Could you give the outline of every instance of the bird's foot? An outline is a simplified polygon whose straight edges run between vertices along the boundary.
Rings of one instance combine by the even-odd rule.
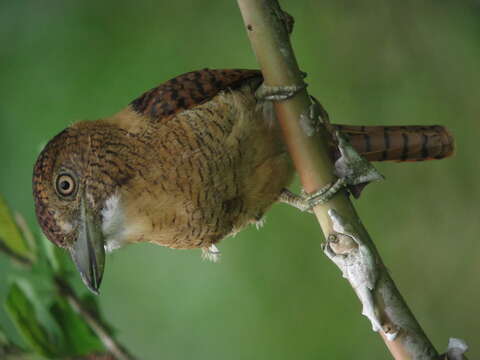
[[[206,247],[202,248],[202,259],[211,261],[215,263],[219,261],[220,259],[221,253],[219,249],[213,244],[208,247]]]
[[[373,165],[356,151],[346,138],[336,131],[335,135],[338,143],[338,148],[340,153],[340,157],[335,163],[335,175],[338,177],[336,181],[328,185],[312,194],[306,194],[305,197],[311,208],[317,205],[326,203],[337,193],[342,189],[346,187],[351,187],[362,184],[367,184],[373,181],[385,179]]]
[[[262,83],[255,93],[255,97],[260,101],[283,101],[291,98],[297,94],[300,91],[306,88],[307,84],[303,83],[298,85],[276,86],[272,86],[266,85]]]
[[[383,179],[383,177],[365,158],[361,157],[346,139],[342,135],[337,132],[336,135],[338,142],[338,146],[341,156],[335,163],[335,174],[338,178],[333,182],[313,193],[308,194],[302,191],[302,195],[296,195],[285,188],[277,201],[286,203],[302,211],[309,211],[317,205],[327,203],[336,194],[345,187],[368,183],[374,181]]]
[[[309,194],[306,193],[302,190],[301,196],[296,194],[287,189],[283,190],[278,199],[279,202],[285,203],[298,209],[303,212],[311,212],[314,207],[320,204],[323,204],[329,201],[339,190],[345,186],[344,179],[340,178],[333,183],[328,185],[313,193]]]
[[[311,212],[310,206],[306,200],[304,196],[298,195],[294,193],[287,189],[283,189],[283,190],[279,197],[277,201],[283,203],[287,204],[294,207],[303,212],[306,211]]]
[[[302,196],[305,200],[308,205],[307,211],[313,209],[315,206],[326,203],[343,188],[346,186],[345,178],[339,178],[334,182],[330,183],[327,185],[312,193],[305,193],[305,191],[302,191]]]

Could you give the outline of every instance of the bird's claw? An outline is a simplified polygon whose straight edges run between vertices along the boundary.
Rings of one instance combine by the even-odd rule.
[[[297,195],[285,189],[280,196],[278,201],[291,205],[302,211],[311,211],[315,206],[326,203],[341,190],[345,187],[368,183],[374,181],[383,179],[383,176],[371,165],[369,161],[359,155],[355,149],[351,145],[338,131],[335,135],[337,138],[338,146],[341,156],[335,163],[335,174],[338,178],[333,182],[313,193],[305,193],[303,190],[301,195]]]
[[[339,191],[345,187],[368,183],[373,181],[380,180],[384,178],[373,165],[356,151],[346,138],[336,131],[335,135],[337,139],[339,151],[341,156],[335,163],[335,174],[338,178],[335,182],[330,184],[316,192],[312,194],[308,194],[306,198],[311,208],[327,202]]]
[[[338,177],[336,181],[324,187],[312,194],[306,194],[305,198],[309,205],[310,209],[317,205],[326,203],[337,193],[344,187],[369,183],[373,181],[385,179],[373,165],[356,151],[346,138],[336,131],[335,135],[337,139],[339,152],[341,156],[335,163],[335,175]]]
[[[339,178],[334,182],[329,184],[313,193],[307,194],[302,189],[302,196],[305,200],[308,205],[307,211],[313,209],[315,206],[326,203],[339,191],[347,185],[344,178]]]
[[[260,101],[283,101],[291,98],[297,94],[300,91],[307,87],[307,83],[303,83],[298,85],[276,86],[270,86],[262,83],[255,93],[255,97]]]
[[[309,205],[304,196],[298,195],[294,193],[287,189],[283,189],[283,190],[278,199],[279,202],[287,204],[294,207],[303,212],[306,211],[311,212],[310,206]]]
[[[290,190],[286,189],[283,190],[278,200],[280,202],[285,203],[298,209],[303,212],[311,212],[314,207],[320,204],[323,204],[329,201],[341,188],[345,186],[344,179],[340,178],[336,182],[328,185],[313,193],[309,194],[302,190],[301,195],[294,194]]]

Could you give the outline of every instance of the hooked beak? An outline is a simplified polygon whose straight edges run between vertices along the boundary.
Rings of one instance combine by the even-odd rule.
[[[77,238],[73,245],[69,250],[72,258],[77,268],[84,283],[94,294],[98,295],[100,285],[102,280],[104,269],[105,259],[104,238],[100,223],[96,220],[94,215],[87,202],[85,195],[83,195],[81,200],[80,215],[80,221],[78,231]]]

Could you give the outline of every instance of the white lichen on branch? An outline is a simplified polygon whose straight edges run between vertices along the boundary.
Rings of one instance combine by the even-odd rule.
[[[339,267],[342,272],[343,277],[347,279],[357,294],[363,306],[362,312],[371,322],[373,331],[383,330],[381,320],[379,317],[373,294],[379,275],[378,266],[374,254],[356,231],[353,225],[349,223],[339,214],[333,209],[329,209],[328,214],[332,222],[334,232],[330,235],[324,248],[325,254]],[[394,340],[398,332],[384,332],[389,340]]]

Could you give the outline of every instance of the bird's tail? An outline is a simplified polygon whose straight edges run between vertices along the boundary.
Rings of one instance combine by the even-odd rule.
[[[370,161],[420,161],[438,159],[442,159],[451,156],[454,152],[454,139],[450,132],[443,126],[363,126],[341,125],[331,125],[337,130],[347,137],[355,149],[362,155]]]

